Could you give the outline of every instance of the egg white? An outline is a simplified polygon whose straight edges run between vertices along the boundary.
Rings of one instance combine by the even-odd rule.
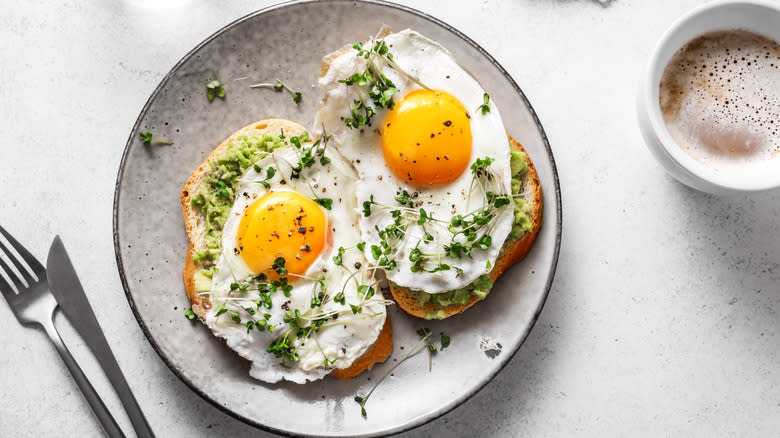
[[[388,113],[387,109],[376,110],[371,126],[362,126],[356,129],[345,126],[344,119],[350,117],[354,101],[361,98],[355,87],[346,85],[338,81],[366,69],[366,59],[356,56],[356,50],[346,49],[327,58],[330,67],[318,82],[324,93],[322,104],[318,111],[315,125],[332,136],[338,149],[356,168],[359,179],[356,186],[358,206],[371,199],[380,204],[397,207],[396,197],[404,190],[411,194],[417,193],[416,202],[436,219],[448,221],[456,214],[463,215],[481,206],[484,201],[484,193],[471,190],[472,172],[468,169],[452,183],[431,187],[413,186],[395,176],[384,161],[379,128]],[[432,89],[445,91],[456,97],[469,112],[473,140],[470,164],[478,158],[491,157],[495,160],[491,166],[504,192],[509,193],[511,184],[510,149],[505,129],[499,112],[491,100],[489,113],[484,115],[475,110],[483,103],[484,90],[470,74],[460,67],[450,53],[440,45],[416,32],[409,29],[383,37],[395,62],[404,70]],[[512,207],[500,208],[491,231],[492,243],[488,250],[473,249],[470,258],[452,259],[445,256],[431,261],[445,263],[463,269],[460,273],[454,269],[432,273],[411,271],[410,252],[424,236],[422,227],[412,223],[407,230],[407,237],[401,245],[395,258],[398,267],[386,272],[388,279],[398,285],[431,293],[445,292],[463,287],[490,271],[512,227],[513,219]],[[360,216],[361,237],[367,242],[366,257],[375,263],[370,247],[381,242],[375,227],[382,229],[393,222],[389,208],[374,208],[368,217]],[[425,228],[434,237],[432,242],[419,244],[419,250],[431,254],[442,254],[444,246],[453,240],[446,224],[429,225]],[[404,96],[421,87],[386,66],[383,72],[399,90],[392,99],[399,103]]]
[[[350,278],[356,266],[367,266],[363,254],[354,248],[360,241],[355,210],[354,182],[356,177],[353,169],[338,152],[329,149],[325,154],[332,161],[324,166],[318,163],[303,171],[300,178],[290,178],[292,167],[298,163],[298,149],[286,147],[275,151],[256,163],[264,173],[267,166],[274,166],[276,171],[268,190],[259,182],[265,178],[265,173],[258,174],[252,167],[242,177],[236,189],[236,199],[223,229],[222,245],[223,251],[217,262],[217,271],[213,276],[211,289],[208,293],[212,305],[206,316],[206,322],[215,335],[224,339],[229,347],[251,362],[250,376],[266,382],[273,383],[283,379],[298,383],[320,379],[336,368],[347,368],[375,342],[386,319],[384,298],[376,286],[376,295],[365,301],[358,293],[357,284],[370,284],[374,281],[371,272],[365,270]],[[230,285],[252,274],[240,255],[233,254],[239,223],[243,213],[253,202],[268,192],[290,190],[314,199],[318,197],[333,199],[332,209],[327,212],[332,234],[332,246],[325,249],[307,271],[304,277],[290,282],[293,286],[290,297],[285,297],[280,290],[272,295],[272,309],[259,308],[256,312],[271,314],[267,324],[276,326],[274,331],[247,330],[246,326],[233,322],[228,314],[216,315],[216,308],[224,302],[227,309],[256,308],[257,292],[230,293]],[[289,369],[281,365],[281,360],[266,350],[288,325],[284,321],[285,311],[299,309],[302,314],[311,308],[311,298],[319,289],[316,279],[323,278],[330,298],[343,289],[346,300],[345,306],[330,300],[321,307],[322,312],[339,312],[338,323],[324,326],[310,338],[296,341],[296,349],[299,359]],[[337,266],[333,260],[339,247],[350,248],[344,252],[342,266]],[[362,305],[362,312],[354,316],[348,304]],[[325,366],[325,358],[336,361]]]

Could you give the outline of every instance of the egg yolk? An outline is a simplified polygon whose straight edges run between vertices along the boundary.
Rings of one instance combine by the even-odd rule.
[[[303,275],[324,250],[329,247],[331,238],[327,215],[321,206],[312,200],[295,192],[289,191],[277,191],[268,193],[254,201],[245,211],[239,224],[237,239],[239,247],[235,249],[241,256],[246,264],[255,275],[264,274],[271,279],[278,279],[279,275],[274,268],[274,261],[281,256],[285,261],[285,267],[290,274]],[[294,280],[294,276],[289,279]]]
[[[391,170],[397,177],[414,185],[426,186],[443,184],[451,182],[458,178],[468,167],[471,155],[472,137],[470,126],[470,117],[462,103],[449,93],[439,90],[420,89],[407,94],[388,114],[382,127],[382,144],[385,161]]]

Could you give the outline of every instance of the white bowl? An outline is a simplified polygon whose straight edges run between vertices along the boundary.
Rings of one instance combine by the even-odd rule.
[[[743,170],[725,171],[713,167],[694,159],[675,142],[664,123],[659,104],[659,87],[662,74],[671,57],[687,42],[705,33],[718,30],[742,29],[763,35],[776,41],[780,41],[780,3],[760,0],[716,1],[697,8],[678,19],[665,33],[657,45],[647,68],[640,81],[638,93],[638,111],[639,125],[647,146],[668,173],[683,183],[696,189],[717,194],[733,194],[768,190],[780,187],[780,158],[766,160],[759,165],[744,166]]]

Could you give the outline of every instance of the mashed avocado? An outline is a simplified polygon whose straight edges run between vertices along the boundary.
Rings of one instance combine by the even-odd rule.
[[[234,203],[236,187],[241,176],[257,161],[267,153],[275,150],[284,144],[283,138],[266,134],[261,136],[252,134],[242,136],[230,142],[225,151],[210,163],[210,168],[197,192],[193,197],[191,203],[194,208],[199,209],[204,219],[206,234],[205,240],[206,248],[195,253],[193,260],[203,268],[195,277],[196,289],[201,290],[209,290],[214,265],[221,251],[221,240],[222,228]]]
[[[480,300],[485,298],[493,285],[489,274],[484,274],[471,283],[460,289],[436,294],[430,294],[420,291],[412,290],[420,306],[430,303],[437,307],[437,310],[427,313],[425,319],[442,319],[447,316],[444,308],[450,305],[462,305],[467,303],[472,296],[476,296]],[[509,237],[512,242],[517,240],[532,229],[532,224],[528,216],[530,207],[522,198],[514,197],[514,222]],[[511,184],[511,192],[513,196],[520,194],[522,190],[522,178],[527,170],[526,154],[520,151],[511,150],[510,164],[512,177]]]
[[[532,224],[528,216],[530,206],[521,198],[515,196],[514,219],[512,228],[509,237],[514,242],[532,229]],[[512,150],[510,161],[511,172],[513,176],[511,182],[511,194],[514,196],[520,194],[522,189],[522,178],[527,170],[526,154],[520,151]]]
[[[442,309],[426,314],[426,319],[442,319],[447,316],[443,309],[444,307],[455,304],[462,305],[467,303],[472,295],[483,300],[492,287],[493,283],[490,278],[489,274],[483,274],[474,281],[462,288],[456,290],[435,294],[430,294],[420,291],[411,290],[417,299],[418,305],[422,306],[428,303],[430,303]]]

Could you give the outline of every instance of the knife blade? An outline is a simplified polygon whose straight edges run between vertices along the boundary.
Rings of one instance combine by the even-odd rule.
[[[47,274],[50,288],[63,313],[67,316],[72,325],[84,340],[97,359],[114,388],[127,412],[133,426],[139,437],[148,438],[155,437],[141,409],[132,393],[101,329],[61,239],[56,235],[51,245],[47,259]]]

